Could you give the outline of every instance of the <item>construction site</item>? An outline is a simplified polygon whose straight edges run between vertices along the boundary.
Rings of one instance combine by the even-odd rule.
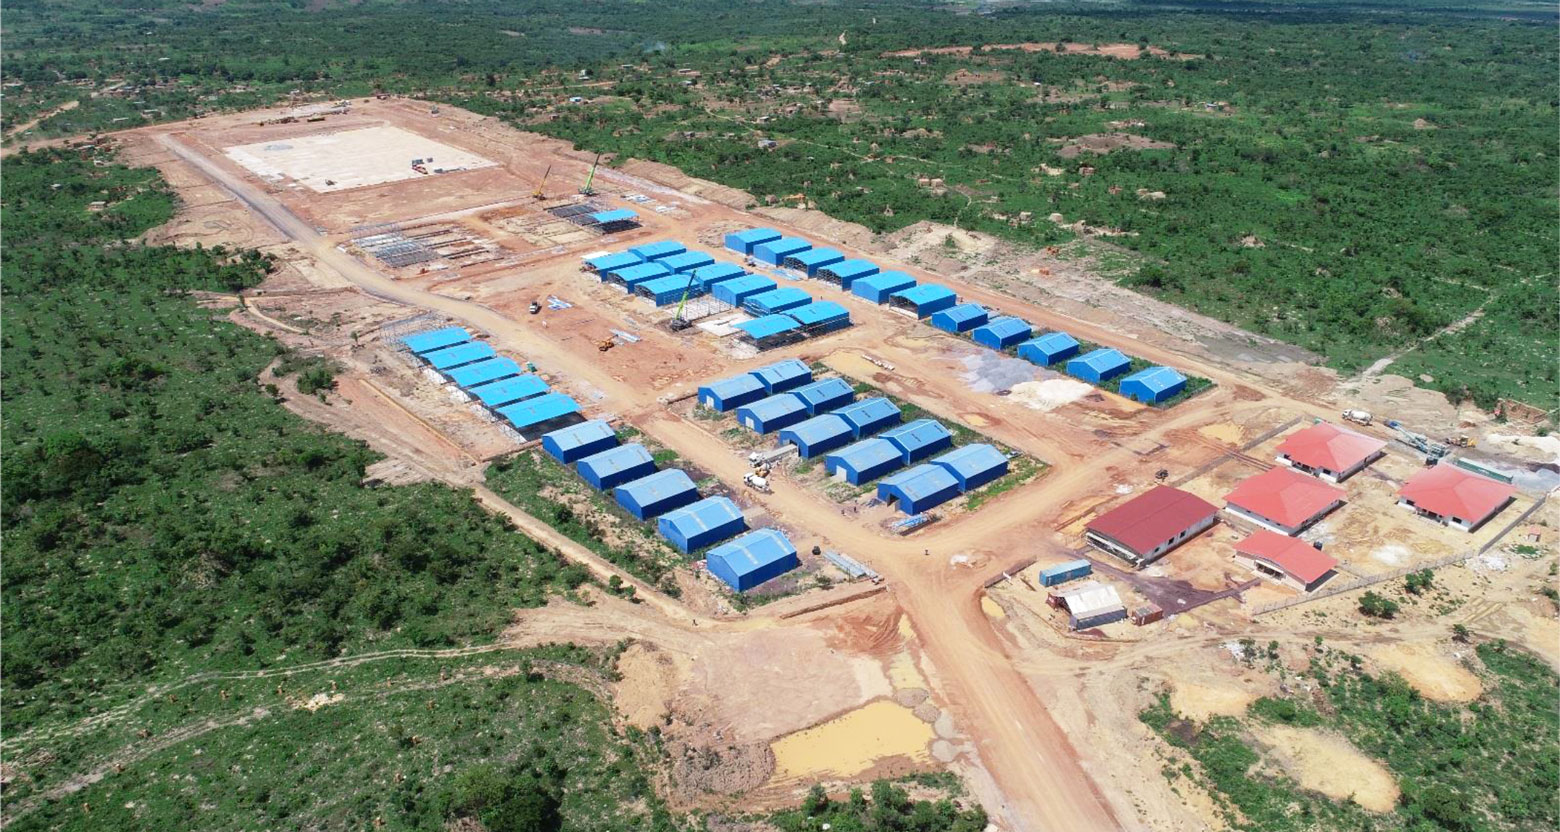
[[[1443,634],[1453,622],[1513,640],[1560,666],[1560,623],[1531,585],[1554,542],[1556,517],[1545,496],[1560,482],[1560,441],[1527,435],[1397,381],[1345,379],[1231,327],[1181,312],[1174,323],[1122,292],[1076,301],[1078,285],[993,284],[983,270],[916,254],[950,232],[938,226],[883,237],[802,208],[755,208],[752,196],[651,163],[601,157],[467,111],[386,97],[312,110],[215,116],[118,134],[126,161],[159,167],[185,206],[158,241],[249,246],[276,256],[277,271],[231,310],[232,320],[344,368],[329,398],[288,393],[284,405],[387,455],[368,474],[382,482],[436,480],[467,489],[523,532],[634,595],[519,612],[507,637],[518,643],[629,643],[613,694],[624,724],[659,727],[676,760],[658,787],[673,807],[715,810],[794,805],[814,783],[836,792],[873,778],[947,769],[961,776],[999,829],[1209,829],[1224,825],[1205,797],[1184,797],[1140,748],[1151,734],[1134,716],[1165,690],[1184,713],[1222,714],[1265,695],[1226,644],[1282,636],[1349,646],[1433,696],[1458,662]],[[1378,627],[1353,612],[1362,593],[1424,568],[1460,600],[1443,612],[1421,605]],[[490,472],[501,469],[545,488],[530,497],[566,503],[633,563],[624,567],[561,530]]]

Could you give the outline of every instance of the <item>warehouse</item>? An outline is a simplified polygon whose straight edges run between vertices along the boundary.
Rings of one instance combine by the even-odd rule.
[[[714,257],[707,253],[696,251],[688,251],[663,258],[656,261],[675,273],[687,273],[703,267],[707,267],[715,263]]]
[[[803,272],[809,277],[814,277],[819,269],[845,260],[844,254],[835,249],[829,248],[821,248],[798,252],[785,258],[782,264],[785,268]]]
[[[931,325],[946,332],[958,334],[986,324],[989,318],[987,311],[976,303],[964,303],[936,313],[931,316]]]
[[[838,284],[843,290],[849,290],[855,280],[866,278],[879,273],[880,269],[875,263],[862,259],[850,259],[829,265],[817,270],[816,277],[822,281]]]
[[[614,496],[619,505],[639,520],[645,521],[698,501],[699,497],[696,486],[688,475],[680,469],[669,468],[615,487]]]
[[[748,298],[743,305],[745,310],[756,315],[768,315],[775,314],[799,307],[812,302],[812,297],[799,288],[787,286],[760,293]]]
[[[743,535],[710,551],[705,561],[709,572],[739,592],[751,589],[801,566],[800,559],[795,548],[785,535],[773,529],[759,529]]]
[[[485,342],[473,341],[446,347],[422,354],[420,357],[432,367],[442,372],[451,370],[478,362],[496,356],[495,350]]]
[[[1234,561],[1263,578],[1274,581],[1302,592],[1312,592],[1333,574],[1338,561],[1314,546],[1298,539],[1264,529],[1259,530],[1236,545]]]
[[[692,274],[674,274],[648,280],[635,287],[635,293],[649,299],[658,307],[679,303],[684,297],[693,298],[703,296],[706,292]]]
[[[953,290],[939,284],[923,284],[891,294],[889,301],[890,307],[910,312],[919,318],[926,318],[957,305],[957,297]]]
[[[508,358],[496,356],[451,370],[445,374],[453,383],[462,388],[469,388],[521,374],[521,369],[516,362]]]
[[[784,262],[787,257],[812,249],[812,244],[800,238],[786,237],[781,238],[757,245],[753,248],[752,255],[757,260],[777,266]]]
[[[810,303],[787,311],[786,315],[797,321],[810,338],[848,327],[852,324],[848,310],[839,304],[832,301],[823,300]]]
[[[640,256],[630,251],[608,254],[588,258],[584,262],[584,271],[604,273],[644,262]]]
[[[1061,332],[1051,332],[1021,343],[1018,347],[1018,356],[1042,367],[1048,367],[1077,355],[1080,350],[1079,342],[1067,333]]]
[[[735,324],[734,328],[742,333],[743,340],[751,344],[761,351],[782,346],[802,340],[806,337],[797,321],[784,315],[776,314],[761,317]]]
[[[1086,538],[1090,544],[1138,566],[1147,565],[1214,524],[1218,511],[1215,506],[1190,493],[1168,486],[1160,485],[1093,519],[1086,526]]]
[[[908,515],[919,514],[958,496],[960,492],[958,480],[945,468],[936,464],[923,463],[905,471],[884,478],[878,482],[876,495],[879,500],[898,509]]]
[[[749,275],[723,281],[715,284],[712,290],[713,296],[716,300],[739,308],[748,297],[777,288],[775,281],[759,275]]]
[[[1008,472],[1008,459],[1000,450],[989,444],[977,443],[964,446],[932,459],[931,463],[947,470],[957,480],[961,492],[971,491],[999,478]]]
[[[1092,574],[1092,563],[1085,559],[1077,559],[1043,569],[1039,571],[1039,581],[1042,586],[1054,586]]]
[[[1118,350],[1107,348],[1099,348],[1087,354],[1069,360],[1066,365],[1066,373],[1087,382],[1098,384],[1129,371],[1131,361]]]
[[[936,420],[923,418],[889,430],[881,434],[880,438],[889,441],[901,455],[903,464],[912,464],[952,446],[952,434],[946,427]]]
[[[887,271],[856,280],[851,285],[851,292],[874,303],[881,304],[887,303],[893,294],[915,287],[917,281],[911,276],[901,271]]]
[[[797,359],[791,358],[779,361],[754,370],[750,374],[758,380],[768,394],[780,393],[807,384],[813,380],[812,370],[804,363]]]
[[[1323,422],[1301,430],[1285,439],[1276,449],[1277,461],[1294,469],[1334,483],[1342,482],[1384,455],[1385,441],[1357,433],[1330,423]]]
[[[1286,535],[1296,535],[1344,503],[1344,490],[1280,466],[1244,480],[1225,497],[1227,510],[1236,515]]]
[[[742,425],[761,434],[767,434],[798,423],[808,418],[809,414],[805,405],[797,396],[791,393],[773,395],[737,409],[737,418]]]
[[[629,252],[638,256],[644,261],[652,261],[687,252],[687,247],[676,241],[666,240],[645,244],[631,248]]]
[[[745,255],[751,255],[757,245],[780,239],[782,235],[778,231],[768,228],[757,228],[744,231],[725,234],[724,241],[725,247]]]
[[[636,443],[615,447],[580,459],[576,470],[585,481],[598,490],[606,490],[628,482],[640,479],[655,473],[656,467],[651,455],[641,444]]]
[[[811,459],[832,450],[843,446],[852,441],[853,437],[850,423],[837,414],[824,414],[807,419],[779,432],[779,439],[782,444],[796,445],[801,459]]]
[[[605,282],[622,286],[626,293],[632,293],[637,286],[648,281],[670,275],[670,270],[657,262],[647,262],[605,273]]]
[[[505,419],[524,435],[541,435],[580,421],[578,403],[569,396],[554,392],[550,392],[497,409],[497,415]]]
[[[873,397],[846,405],[835,412],[849,424],[853,437],[858,439],[875,434],[891,426],[897,425],[901,419],[901,409],[885,397]]]
[[[698,388],[698,400],[701,405],[722,413],[762,398],[768,394],[759,379],[754,374],[750,373],[712,382]]]
[[[1119,393],[1123,396],[1147,404],[1159,404],[1183,392],[1186,388],[1187,380],[1182,374],[1168,367],[1156,366],[1133,373],[1122,380],[1119,387]]]
[[[487,383],[470,388],[467,392],[476,398],[479,403],[490,409],[496,409],[546,393],[549,389],[547,383],[535,375],[525,374]]]
[[[1033,333],[1031,325],[1019,318],[1010,316],[1003,316],[991,320],[985,325],[975,328],[971,334],[973,341],[994,350],[1004,350],[1029,339]]]
[[[601,420],[590,420],[542,435],[543,450],[562,464],[570,464],[578,460],[617,446],[618,439],[608,423]]]
[[[596,230],[604,234],[614,233],[639,227],[638,216],[634,211],[627,209],[617,209],[597,212],[587,215],[588,224]]]
[[[900,468],[904,463],[900,450],[884,438],[874,438],[857,442],[825,458],[825,470],[830,476],[843,479],[854,485],[862,485]]]
[[[838,377],[829,377],[802,386],[791,391],[803,404],[809,415],[817,415],[835,410],[852,402],[854,398],[854,391],[849,383]]]
[[[707,292],[711,291],[716,284],[745,276],[749,273],[736,265],[728,263],[718,263],[697,269],[693,273],[698,282],[700,288]]]
[[[1089,581],[1059,594],[1059,606],[1067,610],[1069,617],[1069,628],[1074,631],[1102,626],[1126,619],[1128,614],[1115,588],[1095,581]]]
[[[400,340],[414,355],[423,355],[427,353],[465,343],[471,340],[471,334],[463,328],[452,326],[405,336]]]
[[[1468,472],[1449,464],[1440,464],[1414,474],[1398,492],[1398,504],[1442,524],[1473,532],[1512,502],[1516,490],[1509,485]]]
[[[662,514],[658,520],[658,529],[661,535],[682,552],[687,554],[727,539],[743,532],[747,527],[744,516],[735,503],[723,496],[712,496]]]

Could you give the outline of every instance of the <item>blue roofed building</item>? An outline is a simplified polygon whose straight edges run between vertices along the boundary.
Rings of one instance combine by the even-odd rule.
[[[991,320],[986,324],[975,329],[970,335],[975,342],[992,349],[1003,350],[1029,339],[1034,334],[1030,324],[1018,318],[1010,316],[1003,316]]]
[[[1127,372],[1130,366],[1130,360],[1120,351],[1109,348],[1099,348],[1087,354],[1069,360],[1066,365],[1066,373],[1082,380],[1097,384]]]
[[[826,472],[832,477],[844,479],[854,485],[862,485],[901,467],[904,463],[899,449],[885,439],[878,437],[857,442],[825,457]]]
[[[468,342],[472,339],[471,334],[462,327],[452,326],[403,336],[400,340],[413,353],[419,355]]]
[[[813,382],[794,389],[791,393],[801,400],[810,416],[830,412],[854,401],[854,391],[850,384],[840,377],[830,377]]]
[[[978,443],[964,446],[932,459],[931,464],[944,468],[958,481],[961,492],[973,490],[1005,475],[1008,470],[1008,458],[999,450],[990,444]]]
[[[689,251],[668,256],[655,261],[676,273],[684,273],[715,264],[715,258],[708,253],[696,251]]]
[[[496,414],[507,421],[524,435],[531,434],[542,434],[579,420],[579,408],[577,402],[569,396],[555,392],[549,392],[497,409]]]
[[[833,301],[821,300],[787,310],[784,314],[796,320],[811,337],[849,327],[851,323],[849,312],[845,307]]]
[[[907,273],[900,271],[886,271],[856,280],[851,284],[851,292],[876,304],[886,304],[892,294],[915,287],[917,281]]]
[[[629,251],[648,261],[652,261],[682,253],[687,251],[686,246],[676,241],[665,240],[632,247]]]
[[[685,472],[679,469],[669,468],[617,486],[614,490],[614,498],[621,507],[640,520],[649,520],[697,501],[699,497],[695,484]]]
[[[853,437],[858,438],[872,435],[899,423],[901,419],[901,409],[885,397],[879,396],[865,399],[846,405],[833,412],[849,423]]]
[[[696,269],[693,273],[700,287],[706,291],[710,291],[715,284],[744,276],[749,273],[735,264],[717,262],[715,264]]]
[[[650,280],[670,275],[671,271],[659,262],[646,262],[605,273],[605,282],[621,285],[627,293],[632,293],[637,286]]]
[[[729,498],[722,496],[712,496],[662,514],[657,521],[659,533],[682,552],[687,554],[730,538],[746,530],[747,526],[745,518],[738,506]]]
[[[1067,333],[1061,332],[1050,332],[1021,343],[1018,348],[1018,356],[1040,366],[1048,367],[1077,355],[1080,348],[1079,342]]]
[[[889,307],[907,311],[919,318],[927,318],[938,312],[951,308],[957,304],[957,297],[953,290],[939,284],[921,284],[911,288],[892,293],[888,301]]]
[[[900,453],[903,464],[907,465],[915,463],[952,446],[952,433],[938,421],[924,417],[883,432],[879,437],[891,443]]]
[[[594,225],[597,230],[603,233],[612,233],[638,227],[639,223],[637,213],[628,209],[615,209],[588,214],[588,218]]]
[[[908,515],[920,514],[959,495],[961,491],[957,479],[944,467],[928,463],[924,463],[884,478],[877,483],[877,498],[887,504],[894,505],[901,511]]]
[[[785,286],[757,294],[745,300],[744,307],[755,315],[767,315],[780,313],[812,302],[811,296],[801,289],[791,286]]]
[[[779,439],[782,444],[791,444],[796,446],[802,459],[811,459],[848,443],[853,439],[851,426],[846,420],[835,414],[824,414],[807,419],[779,432]]]
[[[776,288],[776,282],[760,275],[748,275],[713,284],[712,294],[715,299],[735,307],[740,307],[746,299],[760,293]]]
[[[585,457],[616,447],[618,440],[615,433],[607,422],[600,420],[589,420],[542,435],[542,446],[545,451],[561,463],[570,464]]]
[[[644,262],[640,256],[630,251],[602,255],[586,259],[584,263],[585,270],[602,273]]]
[[[842,289],[849,290],[855,280],[865,278],[878,273],[880,269],[875,263],[862,259],[849,259],[820,268],[815,275],[818,279],[828,282],[838,284]]]
[[[813,378],[812,370],[803,362],[794,358],[788,358],[753,370],[750,374],[758,379],[768,393],[772,394],[787,391],[811,382]]]
[[[769,395],[764,386],[754,374],[749,373],[711,382],[698,388],[698,400],[701,405],[722,413],[726,412]]]
[[[706,558],[706,564],[709,572],[738,592],[747,591],[800,566],[800,559],[795,547],[783,533],[773,529],[760,529],[748,533],[710,550]]]
[[[932,326],[950,333],[962,333],[987,324],[989,317],[987,311],[976,303],[963,303],[933,314],[930,321]]]
[[[1187,382],[1186,377],[1173,369],[1162,366],[1155,366],[1133,373],[1122,380],[1119,389],[1121,395],[1146,404],[1157,404],[1173,397],[1185,390]]]
[[[755,228],[726,234],[724,238],[724,244],[726,248],[746,255],[752,254],[754,249],[757,245],[780,239],[781,235],[778,231],[768,228]]]
[[[477,385],[521,374],[521,369],[517,363],[509,358],[496,356],[452,370],[444,374],[457,386],[468,389]]]
[[[635,443],[615,447],[581,458],[578,463],[577,470],[581,477],[595,489],[604,490],[648,476],[656,471],[655,464],[651,455],[641,444]]]
[[[778,266],[785,261],[787,257],[812,248],[812,244],[803,239],[791,237],[781,237],[781,238],[757,245],[753,249],[752,256],[759,261]]]
[[[496,356],[495,350],[485,342],[472,341],[423,353],[420,357],[432,367],[442,372],[478,362]]]
[[[814,276],[820,268],[845,260],[845,255],[836,249],[828,248],[817,248],[795,253],[786,257],[782,264],[786,268],[805,272],[810,277]]]
[[[475,397],[479,403],[490,409],[495,409],[546,393],[549,389],[547,383],[535,375],[525,374],[487,383],[470,388],[467,392]]]
[[[695,277],[689,274],[674,274],[652,279],[639,284],[634,289],[635,293],[649,299],[658,307],[679,303],[684,297],[693,298],[702,296],[706,293]]]
[[[738,408],[737,413],[738,421],[744,426],[761,434],[767,434],[798,423],[810,417],[806,405],[794,393],[783,393],[768,397]]]
[[[761,350],[769,349],[797,341],[805,337],[795,320],[780,314],[772,314],[735,324],[734,328],[740,332],[745,340]]]

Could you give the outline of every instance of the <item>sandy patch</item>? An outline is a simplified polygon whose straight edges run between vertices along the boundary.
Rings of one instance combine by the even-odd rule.
[[[1380,763],[1364,755],[1343,738],[1307,729],[1270,725],[1258,725],[1254,729],[1259,740],[1268,746],[1268,756],[1302,786],[1338,800],[1352,798],[1363,807],[1373,812],[1389,812],[1395,808],[1399,793],[1397,785],[1390,772]]]
[[[1429,644],[1402,643],[1371,652],[1370,656],[1383,666],[1399,674],[1422,695],[1431,700],[1445,702],[1473,702],[1482,692],[1482,684],[1478,677],[1460,665],[1442,656]]]
[[[785,737],[772,743],[776,766],[774,780],[814,778],[824,773],[839,777],[850,777],[868,770],[881,761],[893,757],[906,757],[918,762],[930,762],[928,746],[935,739],[932,727],[916,717],[912,710],[886,700],[874,702],[835,719]]]
[[[1371,558],[1382,563],[1393,566],[1401,565],[1411,557],[1412,553],[1407,546],[1399,544],[1388,544],[1374,549],[1371,553]]]
[[[1258,697],[1254,694],[1234,688],[1217,687],[1179,681],[1173,686],[1171,694],[1171,706],[1176,712],[1196,721],[1205,721],[1213,716],[1238,716],[1244,714],[1249,704]]]
[[[1011,388],[1010,398],[1026,407],[1045,412],[1076,402],[1089,394],[1093,389],[1089,384],[1071,379],[1057,378],[1040,381],[1021,382]]]
[[[323,707],[344,701],[344,694],[338,693],[322,693],[313,694],[309,699],[294,703],[295,708],[306,710],[314,712]]]
[[[669,711],[677,688],[677,667],[671,655],[643,643],[635,643],[627,648],[618,660],[617,669],[621,679],[614,685],[614,697],[619,709],[630,723],[643,729],[661,723],[665,714]]]
[[[1153,140],[1139,135],[1123,133],[1086,134],[1067,141],[1061,149],[1057,151],[1058,156],[1068,159],[1075,158],[1085,152],[1102,155],[1118,150],[1143,150],[1172,149],[1176,146],[1172,143]]]
[[[893,655],[889,663],[887,672],[891,684],[896,691],[927,688],[927,684],[924,678],[916,666],[913,658],[910,653],[902,651]]]
[[[981,607],[984,613],[989,617],[996,619],[1005,619],[1007,615],[1004,609],[994,600],[987,596],[983,595],[980,600]]]
[[[1238,425],[1227,422],[1205,425],[1197,432],[1206,437],[1230,445],[1238,445],[1243,436],[1243,429]]]

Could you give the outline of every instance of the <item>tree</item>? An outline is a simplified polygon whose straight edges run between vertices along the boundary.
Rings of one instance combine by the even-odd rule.
[[[1405,581],[1405,588],[1412,595],[1419,596],[1433,587],[1433,573],[1429,568],[1407,574]]]
[[[1373,618],[1392,619],[1400,608],[1396,602],[1372,592],[1366,592],[1360,601],[1359,609],[1362,614]]]

